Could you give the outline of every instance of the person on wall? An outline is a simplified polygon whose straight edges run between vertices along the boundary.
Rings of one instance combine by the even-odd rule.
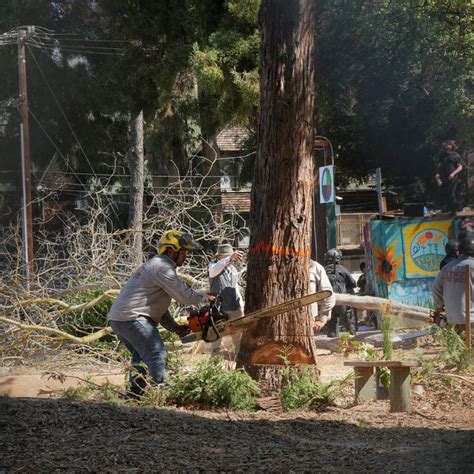
[[[442,210],[453,212],[458,211],[460,207],[457,193],[459,182],[459,174],[463,169],[461,156],[456,151],[456,143],[452,140],[448,140],[443,143],[441,154],[440,154],[435,177],[437,184],[441,188],[443,196],[443,205]]]

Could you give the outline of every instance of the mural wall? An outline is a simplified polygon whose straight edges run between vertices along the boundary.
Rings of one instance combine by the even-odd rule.
[[[365,240],[368,271],[368,279],[372,284],[375,295],[403,303],[427,307],[434,307],[431,291],[431,286],[439,270],[439,265],[445,254],[445,245],[449,239],[455,238],[459,224],[456,219],[437,219],[424,217],[416,219],[375,220],[368,223],[365,229]]]

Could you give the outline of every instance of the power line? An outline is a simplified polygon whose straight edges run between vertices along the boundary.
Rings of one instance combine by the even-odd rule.
[[[39,44],[41,45],[62,48],[62,47],[69,48],[79,49],[86,48],[94,50],[103,50],[107,51],[108,50],[123,51],[125,47],[111,46],[106,46],[91,44],[73,44],[64,46],[61,44],[62,40],[54,39],[48,40],[50,39],[43,39],[37,40],[36,38],[32,38],[35,44]]]
[[[45,43],[42,41],[33,40],[35,41],[29,43],[32,46],[36,46],[41,48],[50,49],[57,49],[65,51],[79,51],[86,50],[86,52],[92,52],[90,53],[100,52],[107,53],[116,51],[116,54],[123,54],[124,50],[123,48],[118,48],[110,46],[104,46],[82,45],[74,45],[62,46],[59,42]],[[96,51],[88,51],[89,50],[98,50]]]
[[[104,39],[100,39],[80,38],[61,38],[61,41],[76,41],[95,42],[116,43],[133,44],[133,42],[129,40],[120,40],[110,39],[112,40]],[[55,35],[56,36],[58,35],[57,34],[50,35],[50,36],[53,40]],[[47,38],[43,38],[47,40],[49,39]]]
[[[67,164],[67,160],[65,156],[64,156],[59,148],[47,132],[39,120],[35,115],[30,108],[28,110],[30,114],[38,125],[42,131],[46,136],[55,149],[63,159]],[[73,172],[71,173],[67,173],[69,174],[73,174],[77,176],[77,174]]]
[[[93,54],[97,54],[107,56],[123,56],[124,54],[123,49],[117,48],[116,52],[114,48],[110,48],[112,51],[108,51],[108,47],[105,51],[103,47],[98,51],[91,51],[92,46],[83,46],[85,47],[78,46],[66,47],[59,45],[54,45],[46,44],[36,41],[30,43],[30,45],[34,47],[42,50],[55,51],[63,51],[69,53]]]

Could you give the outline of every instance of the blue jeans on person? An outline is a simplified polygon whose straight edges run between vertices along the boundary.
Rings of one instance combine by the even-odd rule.
[[[125,321],[110,320],[110,325],[119,339],[127,348],[131,352],[132,356],[131,362],[133,369],[130,375],[130,392],[135,395],[141,395],[147,383],[145,378],[149,374],[152,384],[155,385],[162,383],[167,375],[166,364],[167,353],[164,344],[157,328],[157,323],[147,318],[142,318],[137,320]],[[143,366],[143,363],[147,366],[148,370]]]

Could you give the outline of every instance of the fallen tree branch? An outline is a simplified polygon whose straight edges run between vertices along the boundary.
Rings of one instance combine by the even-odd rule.
[[[74,312],[88,309],[101,302],[107,299],[114,298],[120,291],[116,289],[108,289],[103,294],[92,300],[85,303],[75,305],[71,305],[63,301],[56,298],[46,297],[36,298],[32,298],[24,300],[20,300],[17,304],[9,306],[5,308],[5,314],[9,314],[20,306],[41,305],[57,306],[64,309],[58,314],[62,315],[70,312]]]
[[[89,344],[103,337],[112,333],[112,330],[109,326],[98,331],[82,337],[77,337],[58,329],[43,326],[34,324],[24,324],[14,320],[0,316],[0,321],[13,325],[25,331],[36,331],[51,334],[62,340],[66,340],[76,344],[84,345],[85,344]]]
[[[431,309],[412,305],[408,305],[378,297],[370,296],[361,296],[345,294],[335,294],[336,300],[336,305],[344,305],[364,310],[394,313],[413,319],[427,323],[431,323]]]
[[[456,374],[452,374],[435,372],[434,375],[442,376],[447,377],[451,377],[462,380],[472,385],[474,385],[474,381],[462,376]]]

